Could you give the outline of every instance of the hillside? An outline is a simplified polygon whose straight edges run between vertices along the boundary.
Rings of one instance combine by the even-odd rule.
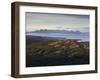
[[[27,38],[26,45],[27,45],[26,48],[26,67],[42,66],[48,66],[63,65],[74,65],[85,64],[89,64],[89,42],[78,42],[78,40],[72,39],[61,39],[51,38],[47,37],[49,38],[42,37],[35,37],[35,39],[31,37],[29,38]],[[39,38],[39,42],[37,39]]]

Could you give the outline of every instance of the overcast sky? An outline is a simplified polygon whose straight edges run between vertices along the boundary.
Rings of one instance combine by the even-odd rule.
[[[42,29],[57,30],[67,30],[78,31],[85,32],[89,32],[89,15],[80,15],[66,14],[60,14],[46,13],[33,13],[35,12],[31,13],[27,12],[26,15],[26,32],[28,32]]]

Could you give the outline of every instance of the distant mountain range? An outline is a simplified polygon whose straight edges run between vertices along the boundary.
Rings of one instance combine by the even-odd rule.
[[[85,33],[89,33],[87,32],[74,31],[70,30],[72,31],[64,30],[48,30],[42,29],[44,30],[39,30],[28,32],[25,33],[61,33],[72,34],[76,34]]]

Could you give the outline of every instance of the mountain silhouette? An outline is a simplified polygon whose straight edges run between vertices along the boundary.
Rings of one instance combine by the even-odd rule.
[[[26,33],[67,33],[65,34],[70,33],[77,34],[84,33],[79,31],[74,31],[70,30],[72,31],[64,30],[53,30],[41,29],[42,30],[38,30],[29,32]]]

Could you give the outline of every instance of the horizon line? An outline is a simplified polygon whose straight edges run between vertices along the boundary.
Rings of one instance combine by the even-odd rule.
[[[72,32],[70,31],[75,32],[88,32],[90,31],[85,31],[73,30],[58,30],[59,31],[68,31]],[[39,31],[46,30],[44,31],[49,30],[56,31],[56,30],[50,29],[42,29],[38,30],[28,31],[25,32],[30,32]]]

